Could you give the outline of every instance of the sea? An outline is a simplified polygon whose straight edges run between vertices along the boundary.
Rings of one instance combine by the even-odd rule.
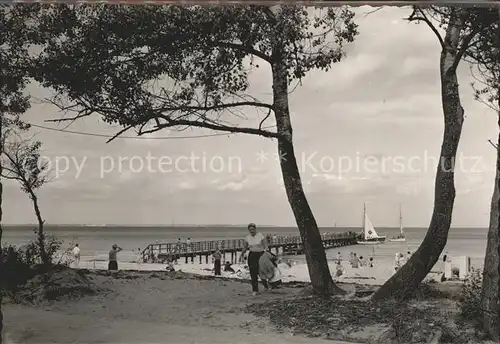
[[[176,242],[179,238],[183,241],[189,238],[191,242],[212,240],[239,239],[247,235],[246,226],[211,225],[207,226],[199,225],[183,226],[129,226],[111,225],[101,226],[79,225],[46,225],[45,229],[48,234],[53,234],[63,241],[62,251],[78,243],[81,250],[82,260],[91,260],[98,261],[107,260],[107,255],[114,243],[123,248],[118,260],[125,262],[135,262],[138,258],[138,252],[150,244]],[[339,252],[344,259],[348,258],[350,252],[356,252],[358,256],[373,257],[375,261],[393,261],[396,253],[409,251],[414,252],[422,241],[426,233],[427,228],[405,228],[407,242],[387,242],[377,245],[355,245],[327,250],[327,259],[334,260]],[[488,228],[466,228],[456,227],[450,229],[446,249],[451,257],[456,256],[469,256],[471,260],[471,265],[478,268],[483,266]],[[35,239],[34,225],[20,225],[12,226],[4,225],[3,245],[10,244],[21,246]],[[280,236],[299,235],[297,227],[258,227],[262,233]],[[386,235],[388,239],[399,234],[399,228],[389,228],[377,227],[378,235]],[[319,232],[323,233],[352,231],[361,232],[359,228],[322,227]],[[303,255],[292,256],[298,262],[306,261]]]

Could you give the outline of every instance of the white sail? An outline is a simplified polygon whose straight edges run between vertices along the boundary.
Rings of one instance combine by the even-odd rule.
[[[401,204],[400,207],[400,230],[401,236],[404,236],[404,231],[402,219]]]
[[[368,217],[365,211],[364,222],[364,234],[365,240],[368,239],[378,238],[378,235],[374,227]]]

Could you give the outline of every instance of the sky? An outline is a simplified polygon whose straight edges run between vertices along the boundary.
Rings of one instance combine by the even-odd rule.
[[[361,226],[364,202],[374,227],[398,226],[400,204],[405,227],[427,227],[432,213],[435,170],[435,160],[439,155],[443,129],[439,76],[439,43],[427,26],[407,23],[404,19],[410,14],[410,8],[388,7],[368,15],[373,8],[366,6],[355,9],[360,33],[355,42],[346,48],[346,57],[327,72],[312,71],[289,96],[296,153],[306,194],[319,226]],[[161,225],[182,224],[245,224],[249,222],[265,225],[293,226],[295,221],[285,194],[278,161],[276,140],[246,135],[226,135],[197,138],[192,136],[214,134],[208,130],[163,131],[143,139],[134,139],[133,132],[106,145],[106,137],[86,136],[34,128],[30,131],[43,143],[43,157],[49,162],[52,181],[39,191],[42,215],[49,224],[95,224]],[[498,131],[494,112],[473,99],[469,66],[464,62],[458,67],[462,103],[466,114],[459,151],[456,179],[457,194],[452,226],[479,227],[487,226],[494,178],[495,152],[487,139],[495,139]],[[14,182],[7,182],[4,191],[4,224],[34,223],[35,219],[29,199]],[[51,105],[37,101],[23,118],[30,123],[57,128],[58,124],[44,122],[62,115]],[[120,129],[106,124],[96,116],[74,122],[67,130],[110,135]],[[269,69],[263,66],[250,77],[253,92],[263,99],[268,99],[271,92]],[[238,125],[255,126],[263,115],[252,109],[245,113],[248,120],[236,119]],[[49,96],[49,91],[31,84],[28,90],[37,100]]]

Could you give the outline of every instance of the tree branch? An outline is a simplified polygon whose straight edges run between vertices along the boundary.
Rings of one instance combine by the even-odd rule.
[[[491,139],[488,139],[488,141],[494,148],[498,150],[498,145],[492,142]]]
[[[462,41],[460,48],[458,51],[453,63],[451,67],[451,70],[456,71],[457,68],[459,64],[467,50],[470,46],[471,41],[478,32],[477,30],[473,30],[473,31],[463,38]]]
[[[228,47],[233,49],[242,51],[256,56],[264,60],[269,63],[271,63],[271,57],[260,51],[252,47],[243,45],[242,44],[232,43],[219,41],[214,43],[217,46],[224,47]]]
[[[146,134],[153,133],[162,129],[177,126],[188,126],[208,129],[233,133],[241,133],[257,135],[270,138],[281,138],[280,134],[256,128],[240,127],[221,125],[199,121],[194,120],[180,119],[172,119],[167,116],[159,116],[167,122],[159,125],[152,129],[144,131],[139,131],[138,135],[142,135]]]
[[[127,126],[114,135],[109,139],[105,142],[108,143],[110,143],[111,142],[117,138],[122,134],[131,129],[135,126],[131,125],[128,125],[130,126]]]
[[[438,39],[442,49],[446,48],[445,47],[444,40],[437,29],[427,17],[424,12],[420,9],[414,9],[412,13],[408,18],[407,20],[411,22],[414,21],[424,21],[433,32]],[[418,13],[420,15],[417,15],[417,11]]]

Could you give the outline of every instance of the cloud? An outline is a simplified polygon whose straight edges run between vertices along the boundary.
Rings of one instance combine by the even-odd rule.
[[[409,15],[410,8],[388,7],[366,16],[371,7],[355,8],[360,34],[353,43],[346,46],[346,57],[327,72],[315,71],[309,73],[289,96],[296,154],[305,191],[319,225],[360,225],[363,202],[369,202],[370,216],[376,225],[397,225],[397,210],[399,202],[404,205],[405,223],[409,226],[426,226],[432,209],[435,168],[430,167],[419,173],[405,169],[395,173],[392,162],[384,169],[371,171],[364,167],[342,171],[337,167],[330,172],[302,169],[302,157],[316,152],[316,157],[328,157],[337,163],[343,158],[353,162],[373,156],[379,165],[389,158],[402,157],[407,160],[413,157],[438,156],[441,144],[443,129],[439,76],[439,44],[433,33],[424,25],[410,24],[403,19]],[[175,218],[176,223],[256,223],[290,225],[295,223],[287,198],[279,165],[273,158],[261,163],[256,160],[256,153],[262,150],[272,155],[277,152],[277,141],[249,135],[228,135],[191,139],[178,139],[184,136],[197,136],[215,133],[207,130],[194,129],[181,132],[166,130],[156,133],[147,139],[118,139],[108,144],[105,137],[80,135],[32,128],[44,145],[44,154],[53,158],[60,156],[87,160],[80,176],[76,179],[74,166],[40,191],[43,213],[49,223],[164,223],[166,218]],[[471,79],[467,64],[462,63],[459,69],[462,102],[467,115],[460,144],[460,151],[467,156],[482,158],[480,173],[457,173],[457,198],[453,223],[461,225],[483,225],[488,223],[488,215],[484,210],[489,208],[496,155],[486,139],[497,137],[496,115],[474,100],[469,85]],[[221,157],[225,162],[237,157],[242,165],[217,171],[210,170],[154,172],[145,170],[135,174],[127,163],[120,172],[117,167],[103,174],[103,159],[110,156],[116,164],[122,158],[139,157],[145,161],[148,154],[156,159],[196,156]],[[23,224],[32,212],[30,203],[15,184],[5,184],[5,222]],[[268,102],[272,94],[270,67],[262,62],[260,68],[250,74],[251,93]],[[104,123],[97,117],[89,117],[72,124],[69,130],[113,136],[119,128]],[[56,108],[36,103],[24,117],[28,122],[49,126],[44,120],[61,117]],[[232,117],[231,122],[238,125],[257,126],[264,114],[252,109],[244,109],[247,119]],[[34,97],[42,98],[48,95],[47,91],[31,84],[29,90]],[[313,160],[316,169],[320,162]],[[168,136],[173,139],[155,139]],[[125,136],[135,136],[132,131]]]

